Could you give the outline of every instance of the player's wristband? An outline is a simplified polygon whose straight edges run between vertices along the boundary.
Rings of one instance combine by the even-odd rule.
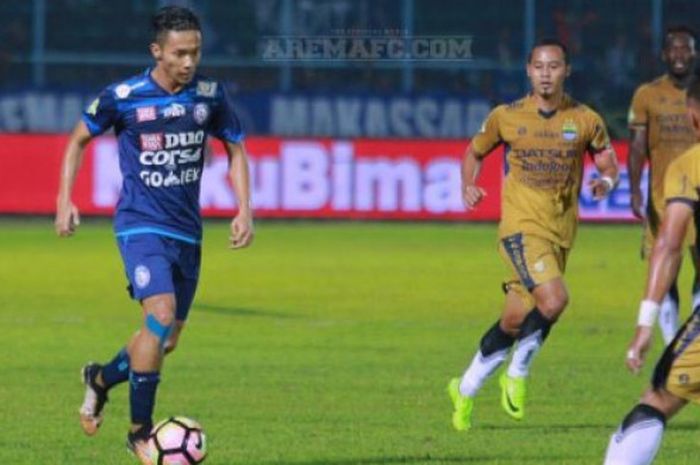
[[[653,327],[659,312],[660,307],[659,303],[647,299],[642,301],[640,305],[638,319],[638,326]]]
[[[618,182],[609,176],[603,176],[599,179],[605,184],[606,184],[608,192],[612,191],[615,187],[617,183]]]

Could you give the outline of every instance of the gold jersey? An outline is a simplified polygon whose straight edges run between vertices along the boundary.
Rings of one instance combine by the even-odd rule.
[[[517,233],[530,234],[544,238],[564,248],[570,248],[576,234],[579,195],[583,173],[584,153],[594,154],[611,147],[606,128],[599,115],[586,106],[565,95],[558,109],[547,114],[539,110],[535,99],[531,94],[508,105],[500,105],[489,114],[480,131],[472,140],[472,147],[477,156],[484,157],[500,144],[505,144],[507,172],[502,190],[502,207],[499,236],[503,238]]]
[[[647,132],[650,172],[648,196],[648,214],[649,226],[655,236],[665,207],[664,196],[664,182],[666,171],[670,163],[695,143],[695,137],[686,115],[685,90],[675,86],[669,76],[665,75],[642,85],[635,92],[629,113],[628,120],[631,128],[645,128]]]

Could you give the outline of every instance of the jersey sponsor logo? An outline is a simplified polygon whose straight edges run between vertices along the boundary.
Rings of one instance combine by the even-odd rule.
[[[517,133],[519,136],[523,136],[527,134],[527,128],[524,126],[522,126],[518,128]]]
[[[137,122],[142,122],[153,121],[157,119],[157,114],[155,106],[149,106],[145,107],[141,107],[136,109],[136,116]]]
[[[147,150],[140,153],[139,162],[145,166],[167,166],[174,169],[177,165],[198,162],[202,156],[202,148],[200,147],[195,149],[191,148],[168,150]]]
[[[127,84],[121,84],[116,87],[114,92],[115,92],[116,97],[122,99],[126,98],[130,95],[132,88]]]
[[[150,282],[151,278],[150,270],[147,266],[143,265],[137,265],[134,271],[134,280],[137,287],[142,289],[148,286]]]
[[[204,141],[205,137],[205,133],[202,129],[197,131],[192,131],[176,133],[165,133],[165,148],[167,149],[179,147],[187,147],[197,145],[201,145]]]
[[[562,129],[562,138],[567,141],[573,141],[577,139],[578,133],[578,128],[573,120],[568,120],[563,123]]]
[[[210,81],[198,81],[197,84],[196,94],[199,96],[208,97],[214,97],[216,93],[217,87],[217,83]]]
[[[207,104],[203,103],[199,103],[194,106],[193,115],[194,119],[197,124],[202,125],[206,122],[209,116],[209,108]]]
[[[172,103],[172,104],[164,108],[163,113],[164,118],[174,118],[184,116],[186,112],[186,110],[184,106],[180,104],[176,103]]]
[[[163,149],[163,133],[153,133],[151,134],[141,134],[140,137],[141,146],[141,150],[146,151],[155,151]]]
[[[86,111],[87,114],[95,116],[96,115],[99,104],[99,98],[95,98],[89,106]]]
[[[166,174],[159,171],[152,171],[144,170],[139,173],[139,175],[145,185],[149,187],[157,188],[178,186],[197,182],[201,178],[202,169],[197,167],[190,167],[179,172],[171,171]]]
[[[189,132],[144,134],[141,139],[142,151],[139,156],[139,162],[145,168],[138,174],[146,186],[156,188],[178,186],[198,182],[201,176],[202,167],[189,167],[178,171],[179,165],[197,163],[201,161],[203,154],[203,144],[205,140],[205,134],[203,130]],[[160,167],[164,167],[168,173],[163,172]],[[159,147],[151,149],[145,147]]]

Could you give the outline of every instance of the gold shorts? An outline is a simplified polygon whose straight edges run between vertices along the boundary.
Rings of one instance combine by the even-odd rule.
[[[665,350],[655,369],[652,383],[655,388],[664,388],[676,396],[689,401],[700,403],[700,313],[694,313],[686,322],[683,327],[679,330],[671,344]]]
[[[511,290],[517,293],[525,303],[525,308],[529,309],[535,307],[535,302],[531,292],[536,286],[560,277],[564,274],[568,253],[568,249],[536,236],[519,233],[501,239],[499,243],[499,252],[511,275],[504,282],[503,287],[506,292]]]

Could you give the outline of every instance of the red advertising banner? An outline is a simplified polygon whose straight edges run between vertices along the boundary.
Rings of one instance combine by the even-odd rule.
[[[500,193],[504,154],[500,150],[486,158],[479,182],[488,194],[476,210],[464,211],[460,189],[460,165],[467,141],[357,139],[353,140],[313,139],[250,138],[245,142],[251,163],[251,178],[253,203],[257,217],[302,218],[497,220],[500,214]],[[66,136],[42,135],[6,135],[0,135],[0,213],[54,213],[61,158],[67,140]],[[83,214],[110,214],[116,203],[121,185],[116,140],[112,137],[99,137],[89,145],[74,189],[74,200]],[[228,163],[222,145],[215,141],[212,156],[207,160],[202,178],[200,203],[205,216],[231,216],[236,210],[235,197],[228,178]],[[581,197],[581,216],[585,219],[630,220],[628,183],[624,169],[620,188],[610,198],[600,202],[593,201],[585,187]],[[593,164],[589,159],[586,164],[584,182],[596,174]],[[616,145],[622,166],[628,148],[621,143]]]

